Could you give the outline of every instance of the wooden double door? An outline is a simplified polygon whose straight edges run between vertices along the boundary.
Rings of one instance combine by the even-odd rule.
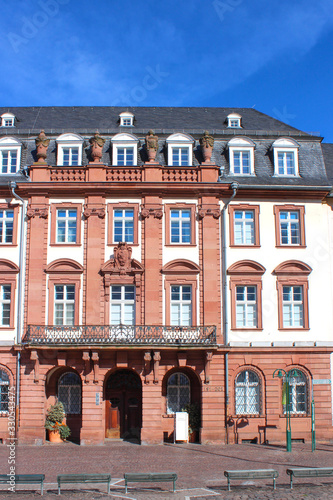
[[[133,439],[135,438],[140,440],[140,436],[142,420],[142,387],[140,378],[137,374],[129,370],[120,370],[110,375],[106,385],[106,429],[105,438],[112,438]]]

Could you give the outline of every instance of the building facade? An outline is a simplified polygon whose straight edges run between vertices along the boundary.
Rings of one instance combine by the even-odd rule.
[[[203,443],[284,442],[288,400],[294,440],[311,440],[311,401],[315,402],[317,440],[332,440],[331,354],[333,350],[332,325],[332,286],[325,286],[331,275],[331,208],[328,202],[331,184],[326,175],[321,140],[251,109],[200,108],[21,108],[1,109],[0,155],[1,167],[0,192],[0,287],[1,297],[0,356],[1,393],[0,440],[7,438],[8,392],[11,386],[16,387],[17,435],[21,443],[44,443],[46,409],[58,399],[63,402],[73,439],[83,444],[101,444],[107,439],[137,439],[146,444],[174,440],[174,414],[189,404],[197,404],[201,417],[200,433],[194,438]]]

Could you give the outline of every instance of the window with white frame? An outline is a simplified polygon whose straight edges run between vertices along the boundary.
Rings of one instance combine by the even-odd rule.
[[[122,114],[121,112],[119,116],[120,126],[129,127],[134,125],[134,116],[132,113],[128,112],[123,112]]]
[[[132,285],[112,285],[110,291],[110,325],[135,325],[135,287]]]
[[[298,152],[299,146],[297,142],[291,139],[282,138],[275,141],[272,146],[274,155],[274,175],[281,176],[296,176],[299,174],[298,163]]]
[[[14,215],[14,210],[10,209],[6,210],[7,209],[0,209],[0,244],[8,244],[13,242]]]
[[[19,171],[20,166],[21,150],[22,144],[14,138],[7,137],[0,139],[0,174],[14,174]]]
[[[171,285],[170,289],[171,295],[171,299],[170,303],[171,311],[170,317],[171,321],[171,326],[192,326],[192,285]]]
[[[70,209],[62,208],[56,210],[56,242],[59,243],[66,243],[64,244],[76,243],[77,239],[77,209]]]
[[[56,139],[57,146],[57,165],[66,166],[78,166],[82,165],[82,156],[83,138],[76,134],[63,134]]]
[[[236,113],[232,113],[227,116],[227,124],[228,128],[241,128],[241,115],[240,115]]]
[[[236,286],[236,328],[255,328],[257,325],[257,295],[256,286]]]
[[[237,375],[235,382],[235,413],[238,415],[254,415],[259,414],[260,410],[260,381],[258,375],[254,371],[250,370],[244,370]]]
[[[134,243],[134,208],[116,208],[113,212],[113,226],[114,243],[124,242],[129,243]]]
[[[184,373],[178,372],[171,375],[168,380],[167,385],[167,413],[171,414],[182,411],[186,405],[190,403],[190,380]]]
[[[254,143],[250,139],[244,138],[237,138],[237,137],[230,140],[228,144],[229,154],[230,169],[230,173],[237,175],[254,175]]]
[[[280,226],[280,241],[281,245],[300,245],[300,214],[298,210],[293,211],[289,211],[279,210]]]
[[[15,115],[11,113],[5,113],[1,115],[1,127],[14,127],[15,125]]]
[[[303,327],[304,323],[303,318],[303,286],[283,286],[283,300],[282,304],[283,312],[283,328],[294,327]]]
[[[191,244],[191,209],[170,209],[170,230],[171,232],[170,236],[170,240],[171,244],[178,244],[176,243],[185,244]]]
[[[193,148],[194,140],[189,136],[185,134],[177,133],[168,137],[166,141],[168,149],[168,166],[188,166],[192,165],[193,159]]]
[[[254,233],[255,225],[255,219],[254,210],[234,210],[234,245],[254,245],[255,241],[255,231]]]
[[[5,370],[1,369],[0,370],[0,415],[8,413],[9,397],[9,377]]]
[[[54,324],[57,326],[69,326],[74,325],[75,319],[75,285],[64,285],[58,284],[54,286]]]
[[[303,414],[307,413],[307,378],[301,371],[297,370],[297,375],[293,375],[289,377],[289,402],[290,412],[294,414]],[[283,410],[286,414],[287,406],[286,382],[284,382],[283,387]],[[294,370],[290,371],[293,372]]]
[[[113,165],[118,166],[132,166],[137,165],[138,159],[138,145],[139,141],[134,135],[130,134],[120,133],[113,137],[111,141],[112,147]]]
[[[80,377],[76,373],[72,372],[67,372],[62,375],[59,379],[58,384],[58,401],[63,404],[66,415],[71,414],[81,414],[81,384]]]
[[[0,285],[0,326],[7,327],[11,326],[10,325],[11,299],[11,285],[9,284],[4,284]]]

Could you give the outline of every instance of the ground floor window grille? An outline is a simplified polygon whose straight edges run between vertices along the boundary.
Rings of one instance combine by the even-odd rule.
[[[63,404],[64,408],[66,414],[81,414],[81,382],[79,376],[75,373],[69,372],[62,375],[59,380],[58,385],[58,400]]]
[[[185,374],[181,373],[175,373],[169,377],[167,385],[167,413],[171,414],[182,411],[189,402],[190,404],[190,383],[189,379]]]
[[[9,395],[8,396],[9,390],[9,377],[7,373],[3,370],[0,370],[0,416],[2,412],[3,413],[7,413],[8,411]]]
[[[290,412],[296,414],[305,414],[307,411],[307,383],[306,376],[302,372],[298,371],[298,376],[291,376],[289,379],[289,398]],[[283,409],[285,414],[287,409],[286,407],[287,403],[286,396],[286,385],[284,382],[283,389]]]
[[[254,372],[249,370],[245,370],[240,373],[237,377],[235,383],[235,409],[237,415],[246,415],[259,414],[260,404],[260,383],[258,375]]]

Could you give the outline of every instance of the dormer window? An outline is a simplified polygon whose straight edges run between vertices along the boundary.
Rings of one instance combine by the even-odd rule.
[[[14,127],[15,123],[15,115],[11,113],[5,113],[1,115],[1,127]]]
[[[166,141],[168,148],[168,166],[188,166],[192,165],[193,149],[193,144],[194,142],[193,138],[185,134],[177,133],[168,137]]]
[[[66,166],[78,166],[82,165],[82,146],[84,141],[82,137],[76,134],[63,134],[56,139],[57,147],[57,165]]]
[[[272,146],[274,154],[274,175],[279,176],[295,176],[299,175],[298,162],[298,152],[299,146],[297,142],[292,139],[282,138],[275,141]]]
[[[21,153],[21,149],[22,145],[19,141],[14,138],[10,137],[5,137],[0,140],[0,174],[16,174],[20,167]]]
[[[134,116],[132,113],[128,112],[122,112],[124,113],[120,113],[119,117],[120,121],[120,126],[129,127],[134,126]]]
[[[139,140],[134,136],[135,135],[122,133],[118,134],[111,139],[112,147],[112,155],[113,159],[112,164],[116,166],[130,166],[137,165],[138,151],[138,144]]]
[[[241,115],[240,115],[236,113],[232,113],[227,116],[227,124],[228,128],[241,128]]]
[[[229,152],[230,174],[239,175],[255,175],[254,164],[254,151],[255,145],[252,140],[247,138],[243,138],[235,137],[229,141],[228,146]]]

